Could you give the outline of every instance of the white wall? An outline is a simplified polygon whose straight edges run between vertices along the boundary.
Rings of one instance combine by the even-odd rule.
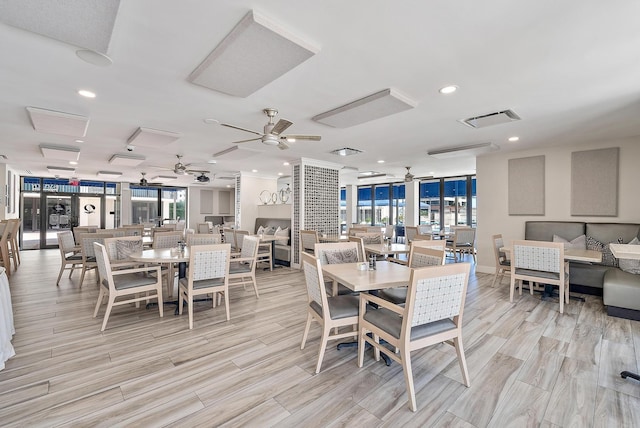
[[[285,204],[277,203],[279,204],[258,205],[257,214],[257,218],[273,218],[292,219],[292,204]]]
[[[270,179],[251,176],[245,173],[241,173],[240,203],[241,207],[240,222],[239,229],[246,230],[254,234],[255,224],[255,219],[259,217],[258,210],[258,206],[263,203],[260,200],[260,193],[265,190],[271,193],[277,192],[277,179]]]
[[[20,206],[19,202],[20,190],[20,177],[16,170],[15,170],[6,164],[0,164],[0,220],[20,217]],[[8,209],[7,198],[6,199],[8,187],[6,186],[12,186],[11,196],[13,201],[13,212],[9,213]],[[7,183],[8,176],[8,172],[11,172],[13,178],[11,183]]]
[[[476,241],[478,256],[477,272],[493,273],[495,264],[491,240],[492,235],[501,233],[506,243],[516,239],[524,239],[524,225],[526,221],[570,221],[621,222],[640,223],[640,194],[637,189],[640,184],[640,136],[630,139],[557,147],[549,147],[512,153],[499,153],[478,157],[476,162],[477,176],[477,236]],[[604,148],[620,147],[619,172],[618,217],[587,217],[570,215],[571,167],[571,152]],[[508,159],[545,155],[545,216],[508,216]]]
[[[215,188],[198,185],[199,186],[190,186],[188,189],[188,219],[187,228],[196,229],[198,223],[201,223],[205,221],[205,216],[213,215],[218,216],[234,216],[235,189],[231,188]],[[212,202],[211,213],[205,214],[201,214],[201,210],[200,191],[203,189],[213,191],[213,198]],[[229,211],[225,212],[220,212],[219,206],[220,198],[229,198]]]

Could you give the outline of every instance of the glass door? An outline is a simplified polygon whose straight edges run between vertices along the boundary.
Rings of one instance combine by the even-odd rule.
[[[40,238],[41,248],[53,247],[57,246],[57,233],[64,230],[71,230],[72,222],[72,197],[69,195],[55,194],[45,194],[44,226]]]

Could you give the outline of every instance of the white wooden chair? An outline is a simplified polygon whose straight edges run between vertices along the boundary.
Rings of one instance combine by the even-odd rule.
[[[454,257],[454,261],[458,262],[458,253],[460,256],[461,261],[464,253],[469,254],[473,256],[474,262],[476,262],[475,237],[476,233],[476,229],[468,227],[456,227],[455,230],[453,239],[446,241],[446,246],[452,253]]]
[[[108,238],[112,238],[114,234],[108,233],[85,233],[80,235],[80,241],[82,260],[82,269],[80,281],[80,287],[82,287],[86,271],[97,269],[98,267],[94,250],[94,243],[104,244],[104,240]],[[96,274],[96,282],[99,282],[99,275]]]
[[[259,294],[255,274],[259,242],[259,238],[247,235],[243,237],[242,249],[240,253],[232,253],[232,257],[229,269],[229,285],[236,285],[241,284],[244,286],[249,283],[253,285],[256,297],[259,298]]]
[[[496,282],[500,277],[500,284],[505,274],[511,274],[511,263],[504,252],[499,249],[504,248],[504,243],[503,238],[501,234],[492,235],[492,239],[494,252],[496,266],[495,275],[492,285],[492,287],[495,287]]]
[[[222,243],[222,239],[221,235],[217,234],[207,233],[197,233],[195,234],[191,234],[187,235],[187,239],[186,242],[187,246],[202,245],[213,245]]]
[[[95,318],[105,297],[109,297],[101,329],[104,332],[113,307],[133,303],[138,307],[140,301],[148,301],[153,297],[157,297],[160,317],[163,317],[162,284],[159,267],[147,267],[116,270],[112,270],[106,249],[102,244],[94,242],[93,247],[100,279],[100,290],[93,316]],[[155,273],[155,277],[147,274],[151,272]]]
[[[315,243],[319,243],[318,232],[313,230],[300,230],[299,234],[300,238],[300,246],[301,252],[309,253],[310,254],[314,254]]]
[[[80,250],[76,247],[72,231],[64,231],[57,234],[58,246],[61,257],[61,265],[56,284],[58,286],[64,270],[69,270],[69,278],[71,278],[73,271],[77,269],[82,269],[82,256]]]
[[[320,260],[307,253],[301,253],[301,264],[305,277],[308,300],[307,320],[300,349],[304,349],[312,321],[316,321],[320,324],[322,331],[319,353],[315,373],[319,373],[328,340],[333,340],[357,336],[358,314],[358,297],[353,295],[344,295],[328,297],[325,289]],[[339,328],[350,327],[351,331],[339,332]]]
[[[413,412],[417,410],[410,352],[443,342],[451,344],[455,347],[464,383],[468,388],[470,384],[462,341],[462,318],[470,268],[469,263],[460,263],[412,270],[405,307],[399,306],[373,295],[361,293],[360,298],[358,347],[358,366],[363,367],[365,344],[368,343],[374,347],[376,360],[380,359],[380,349],[390,358],[402,365],[409,399],[409,407]],[[382,344],[380,339],[386,341],[388,345],[397,349],[398,353]],[[378,305],[378,309],[371,310],[371,303]],[[369,337],[367,333],[372,333],[373,337]]]
[[[183,314],[183,307],[185,300],[188,306],[189,322],[189,329],[193,329],[193,309],[195,296],[212,294],[212,307],[216,308],[216,299],[222,293],[225,301],[226,319],[230,320],[228,287],[229,289],[229,272],[231,248],[230,244],[216,244],[212,245],[197,245],[190,248],[189,267],[188,277],[179,280],[179,314]]]

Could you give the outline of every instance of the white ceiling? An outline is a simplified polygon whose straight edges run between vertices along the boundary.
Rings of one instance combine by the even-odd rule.
[[[69,166],[67,162],[43,158],[39,144],[77,146],[81,151],[76,177],[96,180],[98,171],[124,171],[123,181],[138,182],[142,170],[150,177],[170,172],[155,167],[172,168],[179,153],[193,169],[208,169],[220,175],[257,169],[260,176],[277,177],[277,172],[291,173],[282,163],[304,157],[387,173],[402,179],[408,164],[416,176],[445,176],[474,173],[476,160],[471,157],[441,160],[427,156],[427,150],[493,141],[503,152],[543,146],[579,143],[640,135],[640,31],[636,20],[640,14],[640,2],[627,0],[540,1],[439,1],[333,0],[318,2],[294,0],[252,0],[204,1],[137,0],[120,2],[107,53],[114,63],[108,67],[98,67],[76,57],[76,46],[0,23],[0,153],[9,157],[5,162],[24,173],[49,177],[46,165]],[[252,8],[290,33],[320,49],[317,54],[245,98],[234,97],[189,83],[187,77]],[[416,108],[347,128],[334,128],[312,121],[311,117],[388,88],[396,90],[418,103]],[[251,138],[252,134],[204,122],[205,117],[261,132],[267,120],[261,109],[269,107],[279,108],[279,116],[294,122],[287,133],[323,135],[320,142],[295,142],[288,151],[254,141],[242,145],[248,156],[222,156],[214,166],[206,163],[214,154],[232,146],[231,141]],[[77,144],[74,137],[35,132],[26,111],[28,106],[89,117],[85,141]],[[179,140],[156,147],[138,146],[132,154],[147,157],[136,169],[108,164],[114,154],[127,154],[127,139],[140,127],[179,133]],[[505,109],[513,109],[523,120],[474,130],[457,121]],[[343,146],[363,150],[359,155],[343,158],[328,153]],[[437,90],[452,83],[460,87],[456,94],[442,95]],[[89,100],[76,94],[79,89],[93,90],[98,97]],[[353,172],[344,174],[343,182],[358,182]],[[193,177],[182,177],[172,184],[190,184]],[[517,143],[506,142],[514,134],[521,138]],[[229,183],[214,179],[215,186]],[[79,23],[59,22],[60,27]]]

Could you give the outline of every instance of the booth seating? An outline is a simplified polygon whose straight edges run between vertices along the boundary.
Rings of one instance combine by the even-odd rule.
[[[274,234],[279,226],[281,230],[288,229],[289,239],[285,242],[284,240],[274,241],[274,247],[275,263],[290,266],[291,260],[291,219],[277,218],[256,218],[255,223],[255,233],[258,233],[258,231],[261,226],[267,231],[263,232],[267,235]]]

